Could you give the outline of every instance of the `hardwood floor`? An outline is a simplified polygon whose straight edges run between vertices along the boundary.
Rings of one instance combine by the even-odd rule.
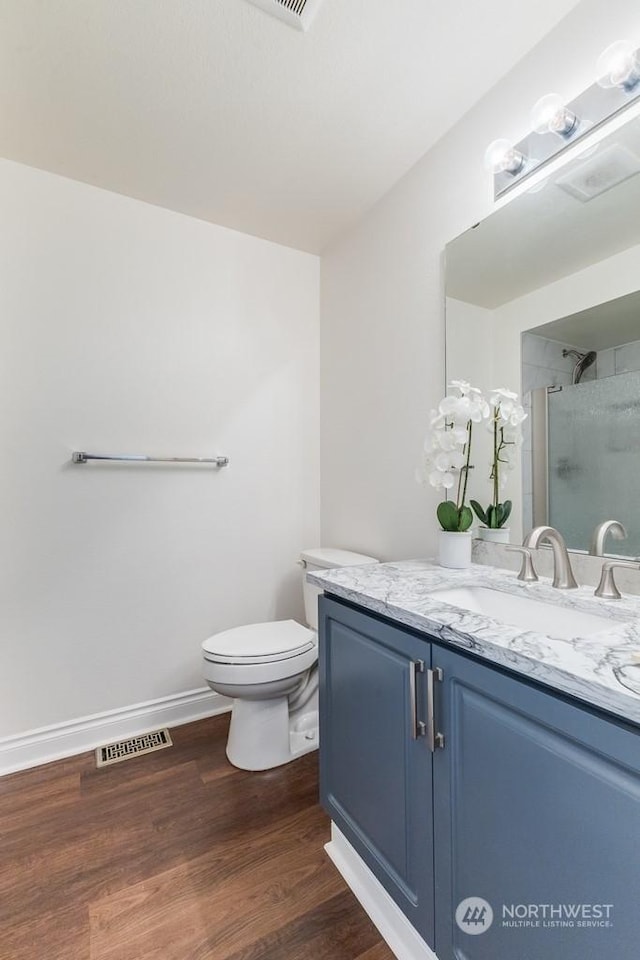
[[[311,754],[280,769],[263,773],[246,773],[229,766],[224,753],[228,719],[227,715],[173,729],[174,747],[98,770],[91,753],[0,779],[0,960],[350,960],[393,960],[393,956],[323,852],[329,822],[317,802],[317,753]]]

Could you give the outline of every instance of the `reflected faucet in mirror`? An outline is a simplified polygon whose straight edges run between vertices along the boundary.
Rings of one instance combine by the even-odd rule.
[[[545,541],[551,545],[554,559],[554,570],[553,587],[560,589],[577,589],[578,585],[573,574],[568,552],[564,538],[555,528],[548,526],[540,526],[535,528],[528,534],[523,543],[524,548],[534,549],[538,547]]]
[[[614,520],[607,520],[597,526],[593,533],[589,553],[591,555],[600,557],[604,556],[604,548],[607,535],[610,534],[614,540],[622,540],[627,538],[627,532],[625,527],[620,521]]]

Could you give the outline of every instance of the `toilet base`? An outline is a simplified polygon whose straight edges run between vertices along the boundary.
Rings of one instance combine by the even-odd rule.
[[[229,761],[238,768],[251,771],[266,770],[283,765],[318,748],[318,712],[311,703],[305,713],[290,714],[288,697],[279,697],[268,700],[257,701],[237,699],[233,700],[232,713],[226,751]]]

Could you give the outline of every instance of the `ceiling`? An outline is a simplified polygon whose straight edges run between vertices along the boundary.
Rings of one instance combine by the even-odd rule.
[[[626,296],[601,304],[580,312],[537,327],[531,332],[538,336],[564,343],[586,350],[603,350],[616,346],[637,341],[640,335],[640,292],[635,292]]]
[[[317,252],[359,218],[450,127],[577,3],[577,0],[540,0],[535,4],[504,4],[503,0],[460,0],[456,4],[421,0],[324,0],[308,33],[299,32],[242,0],[0,0],[0,155],[297,248]]]

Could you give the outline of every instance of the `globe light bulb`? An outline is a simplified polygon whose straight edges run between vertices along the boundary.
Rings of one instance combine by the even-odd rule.
[[[549,94],[539,99],[534,106],[531,113],[531,122],[533,130],[539,134],[553,133],[565,138],[570,137],[576,130],[579,124],[579,120],[575,113],[568,109],[560,96],[556,94]]]
[[[628,91],[633,89],[640,81],[640,66],[636,52],[631,44],[624,41],[618,41],[605,49],[598,59],[596,67],[597,82],[601,87],[608,88],[618,87]]]
[[[526,159],[524,155],[514,147],[512,143],[506,139],[499,139],[492,142],[487,149],[485,153],[485,168],[494,175],[502,172],[506,172],[515,175],[521,171],[525,165]]]

